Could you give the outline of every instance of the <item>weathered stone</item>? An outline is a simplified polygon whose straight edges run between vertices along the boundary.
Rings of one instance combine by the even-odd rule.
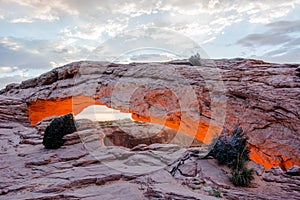
[[[135,150],[137,150],[137,146],[141,144],[150,145],[154,143],[161,143],[166,144],[170,143],[175,144],[186,147],[193,146],[201,146],[202,143],[196,139],[192,140],[188,143],[184,144],[184,139],[187,135],[176,131],[167,127],[157,124],[148,123],[142,122],[136,122],[129,119],[119,120],[116,122],[114,122],[108,126],[101,128],[106,131],[106,136],[104,140],[104,144],[108,146],[114,145],[119,146],[123,146],[128,148],[132,148],[136,147]]]
[[[251,162],[250,160],[248,168],[249,166],[250,170],[252,167],[255,171],[257,176],[262,176],[262,174],[263,174],[265,170],[263,166],[252,161]]]
[[[293,167],[289,168],[286,172],[287,174],[295,176],[300,176],[300,167],[295,165]]]
[[[24,98],[13,97],[9,95],[0,95],[0,122],[4,122],[8,121],[21,123],[26,125],[30,125],[29,115],[28,110],[26,103],[23,99]]]
[[[197,148],[185,149],[173,144],[154,144],[138,146],[134,152],[127,148],[114,146],[106,147],[101,142],[116,129],[100,128],[96,123],[86,120],[80,120],[77,132],[62,138],[66,141],[62,148],[47,151],[43,148],[41,135],[50,121],[47,117],[62,115],[72,112],[76,114],[89,105],[102,104],[127,112],[132,112],[134,118],[143,121],[150,121],[151,117],[154,123],[167,122],[163,125],[176,129],[180,123],[187,132],[200,125],[199,131],[205,129],[210,120],[214,120],[211,110],[212,102],[210,94],[220,92],[208,86],[204,77],[184,60],[175,62],[150,64],[114,64],[95,62],[77,62],[56,69],[39,77],[17,84],[13,84],[0,91],[0,167],[1,178],[0,189],[1,199],[151,199],[218,199],[203,192],[202,187],[209,187],[220,190],[226,199],[295,199],[300,199],[300,177],[281,173],[274,173],[273,169],[262,173],[247,190],[236,187],[229,181],[230,171],[222,166],[218,166],[214,160],[187,160],[188,166],[182,165],[182,170],[189,172],[193,166],[197,166],[196,173],[185,173],[175,178],[166,170],[182,156],[190,152],[198,152]],[[227,104],[225,127],[232,128],[236,123],[240,123],[250,136],[251,158],[267,168],[278,166],[286,169],[299,164],[299,92],[299,65],[272,64],[260,61],[240,59],[222,60],[214,60],[214,65],[219,69],[226,90]],[[163,86],[171,82],[174,74],[166,74],[164,69],[174,69],[181,74],[185,82],[192,87],[196,96],[195,100],[188,99],[192,109],[199,104],[199,110],[188,110],[188,116],[184,116],[178,101],[186,99],[187,95],[174,95],[173,91]],[[201,62],[207,66],[202,69],[213,68],[210,60]],[[125,82],[123,90],[116,86]],[[133,88],[137,89],[133,95],[128,92]],[[29,122],[34,125],[44,119],[35,129]],[[186,179],[193,179],[186,185]],[[116,104],[110,103],[117,99]],[[131,173],[139,171],[138,175]],[[195,180],[202,180],[200,184]],[[184,138],[189,142],[189,138]]]
[[[47,128],[46,128],[43,139],[43,144],[45,147],[46,148],[50,149],[54,149],[58,148],[63,145],[64,141],[63,137],[68,134],[70,134],[77,130],[76,129],[74,121],[73,116],[72,114],[68,114],[54,119],[53,120]]]
[[[18,199],[133,199],[219,199],[214,196],[214,192],[206,192],[201,188],[208,187],[220,191],[226,199],[283,199],[287,196],[291,199],[300,199],[299,187],[300,177],[283,174],[276,176],[271,173],[264,173],[262,177],[256,177],[251,187],[247,189],[236,187],[230,183],[228,169],[220,166],[213,160],[205,160],[193,158],[186,160],[181,169],[188,172],[197,165],[196,173],[184,173],[177,180],[163,167],[150,171],[144,170],[137,175],[131,170],[153,167],[163,160],[167,163],[173,163],[177,160],[166,160],[168,156],[177,151],[183,152],[174,156],[177,158],[191,152],[196,153],[202,151],[196,148],[180,150],[179,146],[168,144],[151,144],[139,151],[131,151],[127,148],[109,147],[101,147],[98,158],[90,152],[82,142],[67,145],[55,150],[44,150],[40,133],[33,127],[25,127],[19,123],[7,122],[0,125],[0,156],[0,171],[1,175],[0,190],[1,199],[13,200]],[[97,123],[86,120],[76,122],[78,129],[85,128],[64,137],[66,143],[80,137],[82,141],[86,141],[85,137],[90,137],[97,134]],[[20,134],[26,137],[30,137],[36,144],[27,143],[19,144],[22,140]],[[112,159],[104,160],[110,156]],[[122,159],[116,161],[117,157]],[[127,168],[129,172],[123,170]]]
[[[184,163],[185,164],[179,166],[180,173],[185,176],[190,177],[195,177],[197,173],[197,164],[194,162],[188,162]]]
[[[284,173],[282,169],[279,167],[272,167],[271,172],[273,175],[278,176]]]
[[[277,64],[267,63],[262,61],[242,59],[231,59],[207,60],[203,59],[200,66],[196,68],[186,61],[177,61],[166,63],[115,64],[100,62],[78,62],[69,64],[46,73],[41,76],[24,82],[19,85],[12,85],[0,91],[0,93],[12,99],[11,101],[0,99],[1,105],[6,105],[0,111],[0,119],[10,119],[29,123],[28,116],[34,125],[47,116],[60,115],[72,112],[76,114],[89,105],[102,104],[127,112],[133,113],[133,118],[137,120],[146,121],[153,119],[155,123],[160,123],[178,130],[179,124],[186,133],[195,132],[195,127],[199,127],[196,135],[201,141],[208,134],[208,126],[212,120],[212,106],[217,106],[221,112],[226,107],[226,117],[224,126],[230,128],[239,123],[248,134],[251,151],[250,155],[251,159],[267,168],[278,166],[287,169],[294,165],[300,165],[299,137],[300,129],[300,116],[299,101],[300,85],[298,73],[300,65]],[[213,76],[209,76],[208,72],[213,72],[214,68],[218,70],[223,84],[226,98],[226,105],[220,96],[218,105],[212,105],[211,95],[223,93],[216,88],[208,85]],[[168,87],[173,80],[185,82],[196,95],[195,99],[189,99],[188,105],[199,109],[188,110],[188,117],[185,117],[178,102],[183,101],[189,95],[181,83],[172,90]],[[111,99],[119,100],[111,105]],[[216,127],[216,131],[224,127]],[[131,94],[133,88],[137,89]],[[180,80],[176,74],[180,74]],[[19,113],[13,114],[14,110]]]

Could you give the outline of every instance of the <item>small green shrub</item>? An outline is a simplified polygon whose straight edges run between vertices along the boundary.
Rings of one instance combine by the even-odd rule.
[[[200,66],[201,65],[200,61],[201,57],[199,53],[196,54],[191,56],[189,59],[190,64],[194,66]]]
[[[215,189],[213,189],[213,193],[215,197],[221,198],[221,192],[219,190]]]
[[[239,186],[248,187],[253,179],[254,179],[253,175],[254,171],[253,169],[249,169],[245,167],[244,167],[241,169],[233,170],[231,179],[232,183],[236,186]]]

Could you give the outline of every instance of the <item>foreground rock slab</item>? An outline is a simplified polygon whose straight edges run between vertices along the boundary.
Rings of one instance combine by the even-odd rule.
[[[299,176],[300,176],[300,166],[298,166],[294,165],[294,166],[288,169],[286,173],[290,175]]]
[[[177,159],[191,152],[201,152],[201,148],[193,148],[187,149],[168,144],[158,144],[144,145],[141,151],[116,146],[104,147],[96,154],[86,146],[95,144],[104,139],[106,133],[101,132],[97,124],[86,120],[76,121],[79,125],[77,131],[64,137],[66,141],[62,147],[56,150],[44,148],[42,144],[43,130],[47,121],[39,124],[37,128],[31,128],[15,123],[0,123],[0,157],[0,171],[1,175],[0,188],[0,199],[14,200],[19,199],[113,199],[201,199],[209,200],[220,199],[214,196],[218,190],[223,199],[283,199],[288,196],[291,200],[300,198],[299,186],[300,182],[300,177],[288,175],[277,170],[265,170],[261,176],[257,176],[251,188],[244,188],[234,187],[229,180],[228,169],[218,166],[213,159],[205,160],[194,158],[187,160],[173,176],[169,172],[176,163]],[[149,171],[131,171],[132,167],[141,168],[157,167],[157,169]],[[174,158],[173,160],[164,158]]]

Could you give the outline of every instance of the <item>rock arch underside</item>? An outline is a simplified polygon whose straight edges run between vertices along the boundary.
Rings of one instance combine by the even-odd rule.
[[[240,124],[248,134],[251,151],[250,158],[254,161],[268,168],[279,166],[286,169],[294,165],[300,165],[300,88],[299,65],[285,64],[274,64],[256,60],[238,59],[220,59],[218,60],[202,60],[203,64],[208,70],[214,67],[218,69],[225,88],[226,101],[219,101],[218,108],[226,113],[225,121],[222,125],[215,123],[211,111],[212,102],[211,98],[214,88],[209,88],[205,77],[185,60],[162,63],[143,63],[117,64],[85,61],[72,63],[52,70],[36,78],[24,81],[20,84],[10,84],[4,89],[0,91],[0,120],[20,122],[29,126],[33,126],[46,117],[57,115],[61,115],[72,112],[76,115],[89,105],[104,105],[125,112],[131,113],[134,120],[149,122],[160,123],[173,129],[180,128],[188,134],[196,131],[195,137],[201,141],[210,143],[212,132],[219,132],[224,128],[232,129],[236,124]],[[197,109],[185,111],[188,116],[183,116],[180,105],[180,100],[184,99],[186,95],[180,96],[173,92],[171,87],[165,87],[169,74],[165,74],[165,68],[171,68],[180,73],[184,80],[194,91],[196,98],[188,100],[190,105],[197,105]],[[131,95],[127,94],[130,88],[139,85]],[[131,84],[116,88],[116,85],[125,82]],[[111,103],[113,98],[117,100],[116,104]]]

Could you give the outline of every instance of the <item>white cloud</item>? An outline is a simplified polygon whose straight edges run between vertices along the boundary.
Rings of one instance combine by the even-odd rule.
[[[9,21],[12,23],[32,23],[36,21],[47,21],[52,22],[60,19],[59,18],[59,17],[51,15],[37,14],[33,16],[26,16],[22,18],[15,18]]]
[[[0,72],[6,72],[8,75],[15,68],[7,67],[5,66],[17,66],[21,71],[17,74],[21,74],[27,71],[32,75],[38,75],[54,67],[71,62],[78,60],[84,60],[90,54],[90,50],[84,46],[77,45],[75,40],[71,39],[65,40],[43,40],[21,39],[9,37],[0,38],[0,65],[3,68],[0,68]]]
[[[245,48],[246,52],[255,57],[261,59],[274,62],[291,62],[293,63],[300,62],[299,55],[300,36],[299,38],[300,29],[299,26],[300,22],[298,19],[294,21],[280,21],[272,23],[266,25],[267,30],[265,32],[257,34],[250,34],[238,40],[237,44]]]
[[[79,39],[103,41],[106,36],[112,37],[125,30],[132,29],[143,26],[148,27],[154,26],[163,27],[167,27],[193,38],[199,43],[219,34],[226,28],[243,20],[247,20],[251,23],[268,23],[285,16],[300,2],[296,0],[287,1],[283,0],[250,1],[244,0],[234,3],[228,0],[221,1],[217,0],[206,0],[202,1],[194,0],[179,0],[157,1],[152,0],[136,2],[132,0],[128,1],[104,0],[100,1],[94,0],[81,1],[77,0],[55,0],[51,1],[27,0],[9,0],[4,3],[15,5],[15,9],[20,11],[10,15],[10,22],[15,23],[33,23],[40,20],[41,21],[55,22],[67,17],[74,20],[79,19],[75,24],[69,25],[61,29],[60,35],[65,38],[69,37]],[[148,19],[151,15],[152,19]]]
[[[64,65],[68,63],[58,63],[54,61],[50,61],[49,63],[52,68],[56,68]]]
[[[31,23],[34,21],[32,19],[22,18],[17,18],[13,19],[9,22],[14,23]]]
[[[202,44],[210,43],[211,42],[216,39],[216,37],[212,37],[202,42]]]
[[[14,67],[10,66],[0,66],[0,73],[10,73],[15,71],[18,70],[18,67],[12,66]]]
[[[54,0],[50,1],[30,0],[8,0],[0,4],[12,4],[12,9],[16,9],[21,12],[14,12],[15,17],[12,20],[12,22],[24,22],[40,20],[51,21],[59,20],[63,16],[82,17],[86,17],[90,20],[97,19],[106,18],[106,16],[117,18],[118,17],[124,18],[122,17],[136,18],[143,15],[148,15],[155,14],[159,12],[167,12],[174,16],[181,17],[190,17],[189,20],[197,19],[198,16],[208,15],[222,17],[230,15],[239,15],[248,16],[250,22],[257,23],[268,23],[285,15],[298,4],[300,3],[299,0],[292,0],[288,1],[282,0],[250,1],[244,0],[238,2],[234,2],[227,0],[223,1],[215,0],[206,0],[202,1],[194,0],[179,0],[157,1],[152,0],[135,2],[137,1],[128,1],[104,0],[100,1],[94,0],[81,1],[75,0]]]
[[[161,60],[165,60],[166,56],[161,53],[166,53],[174,55],[176,57],[187,58],[191,55],[197,52],[201,53],[202,57],[207,57],[207,54],[200,47],[197,43],[184,35],[172,30],[161,28],[148,28],[146,29],[136,29],[129,31],[123,33],[115,38],[106,41],[102,44],[96,49],[91,54],[88,59],[92,60],[96,60],[113,61],[116,59],[120,60],[120,55],[124,59],[126,59],[132,55],[139,55],[139,57],[144,54],[148,54],[147,57],[150,55],[159,55],[155,57],[164,58]],[[158,59],[154,58],[156,61]]]
[[[113,37],[120,33],[126,29],[128,25],[128,21],[125,19],[121,19],[123,20],[108,20],[100,22],[91,22],[72,27],[66,27],[60,31],[60,36],[65,39],[72,38],[74,39],[91,40],[97,41],[98,44],[104,41],[103,39],[103,35],[107,34],[109,37]]]
[[[7,47],[11,50],[16,51],[21,48],[21,45],[17,42],[13,41],[7,37],[2,37],[4,38],[0,38],[0,44],[2,44]]]
[[[27,71],[18,67],[14,66],[0,66],[0,89],[4,88],[7,85],[14,82],[15,83],[17,83],[27,79],[30,78],[27,73]]]
[[[260,9],[260,12],[256,12],[250,15],[249,23],[257,23],[266,24],[271,22],[275,20],[276,19],[286,16],[290,11],[292,7],[275,7],[277,8],[267,9],[262,9],[266,12],[264,13],[262,13]]]
[[[61,16],[71,15],[76,16],[74,15],[78,15],[78,12],[69,8],[68,4],[65,4],[64,1],[60,0],[45,1],[33,0],[21,0],[23,1],[15,0],[8,0],[2,3],[2,4],[7,5],[15,12],[8,12],[9,14],[8,19],[9,17],[11,23],[31,23],[37,21],[47,21],[51,22],[59,20]]]
[[[0,77],[0,89],[5,88],[6,85],[13,83],[20,83],[20,82],[25,80],[29,78],[31,77],[29,77],[18,75],[13,75],[15,76],[10,76]]]
[[[156,4],[154,1],[145,2],[147,1],[142,1],[141,4],[138,4],[134,1],[130,2],[126,1],[127,2],[119,2],[119,5],[112,9],[112,13],[117,14],[123,14],[132,17],[137,17],[146,14],[150,14],[159,8],[160,7],[158,6],[162,4],[158,1]]]

